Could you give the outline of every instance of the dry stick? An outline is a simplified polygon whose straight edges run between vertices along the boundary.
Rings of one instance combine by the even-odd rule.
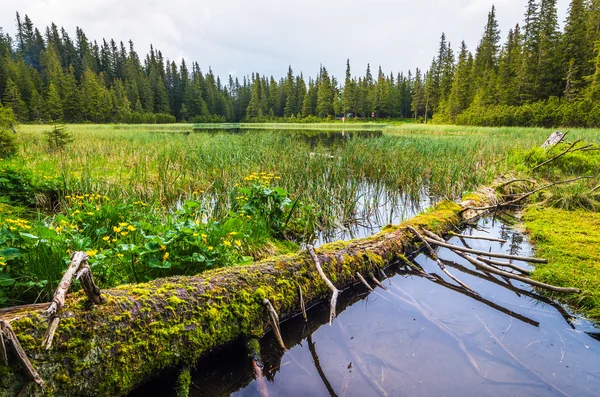
[[[313,360],[313,364],[314,364],[321,379],[329,393],[330,397],[338,397],[334,390],[326,376],[320,364],[320,360],[317,354],[315,346],[312,340],[312,332],[310,328],[307,337],[308,347],[311,354]]]
[[[50,317],[56,314],[57,311],[64,306],[65,296],[72,282],[74,276],[81,264],[83,262],[87,261],[88,257],[86,253],[82,252],[75,252],[72,257],[71,263],[64,274],[56,290],[50,306],[45,312],[46,316]]]
[[[581,293],[581,289],[566,287],[559,287],[536,281],[526,277],[504,271],[488,265],[467,255],[463,257],[474,265],[486,271],[509,278],[517,280],[537,287],[542,288],[556,292],[567,293],[575,293],[577,294]]]
[[[371,278],[374,283],[379,287],[385,290],[389,289],[379,281],[374,275],[371,275]]]
[[[506,243],[507,241],[508,240],[494,238],[481,236],[474,236],[452,233],[451,231],[450,235],[457,237],[466,239],[479,240],[483,240],[497,242]]]
[[[440,268],[445,274],[464,288],[478,295],[480,295],[477,292],[451,274],[445,267],[444,265],[439,259],[432,247],[428,244],[427,239],[422,236],[416,229],[409,225],[408,228],[414,234],[422,241],[433,259],[434,259]]]
[[[520,260],[521,261],[536,263],[548,263],[547,259],[531,257],[525,257],[513,255],[477,250],[454,245],[440,240],[434,239],[428,237],[424,237],[425,240],[430,243],[436,245],[453,250],[465,252],[482,256],[494,257],[506,259]]]
[[[499,305],[481,296],[474,295],[469,291],[450,283],[438,276],[438,277],[431,280],[432,282],[471,298],[504,314],[512,317],[518,320],[538,328],[540,323],[530,318]],[[452,266],[463,272],[474,276],[497,284],[512,291],[517,288],[515,288],[500,281],[486,274],[471,270],[453,262],[445,260],[444,262],[450,266]]]
[[[321,266],[320,260],[316,254],[313,246],[309,244],[308,250],[314,262],[318,272],[320,276],[332,292],[332,296],[330,304],[330,318],[329,325],[331,326],[334,319],[336,315],[336,308],[337,298],[339,294],[339,291],[327,277],[324,272]]]
[[[269,300],[266,297],[263,301],[263,303],[267,309],[272,328],[278,342],[281,348],[285,351],[287,350],[282,338],[279,325],[279,318],[274,308]]]
[[[531,271],[527,269],[520,267],[509,262],[498,261],[482,257],[483,256],[477,256],[476,259],[489,264],[492,265],[511,268],[524,274],[530,275]]]
[[[482,210],[486,210],[497,209],[498,207],[513,206],[520,201],[538,192],[556,185],[569,183],[577,181],[582,179],[586,179],[593,178],[590,176],[584,176],[568,180],[560,181],[549,184],[524,194],[521,196],[513,200],[507,202],[501,203],[497,205],[484,207],[466,207],[461,210],[461,212],[468,210],[475,210],[477,211]]]
[[[535,185],[536,183],[535,181],[526,179],[513,179],[498,186],[498,188],[501,188],[509,185],[513,183],[520,182],[528,182]]]
[[[590,190],[589,194],[591,194],[595,192],[596,190],[600,189],[600,185],[599,185],[595,187],[591,190]]]
[[[86,294],[91,301],[95,304],[101,304],[103,301],[100,290],[94,282],[91,270],[86,261],[81,263],[79,272],[77,274],[76,279],[79,280]]]
[[[551,162],[557,159],[567,153],[572,149],[573,149],[575,145],[581,141],[582,140],[577,140],[571,144],[569,148],[557,155],[552,158],[541,163],[532,168],[531,171],[534,171],[542,166]]]
[[[475,316],[482,324],[488,333],[498,346],[499,346],[514,360],[522,367],[537,377],[541,381],[549,386],[553,389],[565,396],[569,396],[567,394],[557,387],[549,382],[537,372],[530,368],[524,363],[520,360],[503,344],[501,340],[497,338],[483,320],[476,315]]]
[[[8,322],[0,320],[0,332],[3,333],[7,340],[9,341],[19,360],[23,366],[29,379],[37,384],[38,386],[43,387],[44,382],[39,375],[37,371],[33,366],[28,358],[12,328]]]
[[[257,381],[259,394],[262,397],[269,397],[268,390],[262,370],[263,364],[260,355],[260,350],[256,351],[250,347],[251,345],[256,346],[260,346],[258,339],[252,339],[247,343],[247,347],[249,352],[249,356],[252,362],[253,372],[255,376],[255,380]]]
[[[554,307],[561,315],[569,326],[574,329],[575,328],[571,322],[574,318],[560,305],[553,301],[541,295],[537,294],[531,290],[522,289],[511,284],[508,284],[496,278],[489,274],[470,269],[458,263],[448,260],[444,260],[444,263],[472,276],[491,282],[516,293],[520,295],[524,295]],[[510,311],[506,313],[510,315],[523,321],[523,318],[518,317],[525,317],[519,314],[517,318]],[[529,323],[537,327],[540,323],[533,324],[529,321],[525,321],[523,322]],[[465,293],[462,289],[458,292]]]
[[[365,286],[369,291],[374,291],[373,289],[359,272],[356,273],[356,274],[359,279]]]
[[[41,346],[47,350],[49,350],[52,346],[53,339],[56,331],[58,327],[60,320],[61,319],[57,316],[53,316],[50,321],[47,329],[45,333],[43,339],[42,344]]]
[[[434,236],[433,239],[427,238],[431,242],[450,249],[477,267],[485,271],[499,275],[508,278],[518,280],[531,285],[557,292],[572,293],[580,293],[581,291],[576,288],[567,288],[554,286],[533,280],[527,277],[518,275],[504,271],[488,265],[479,260],[477,260],[468,255],[461,254],[460,250],[467,252],[477,250],[471,250],[449,244],[443,243],[444,240],[439,236],[434,233],[427,231],[425,231],[427,235]],[[493,256],[492,253],[487,253],[483,251],[479,251],[480,255]],[[511,255],[507,255],[504,257],[514,257],[509,259],[520,258]],[[528,259],[538,259],[536,258],[525,258]],[[494,253],[494,255],[502,255],[500,254]],[[522,257],[520,260],[524,260]]]
[[[0,328],[0,354],[2,361],[2,362],[6,367],[8,364],[8,360],[4,338],[2,330]]]
[[[303,297],[302,290],[301,286],[298,283],[300,302],[300,306],[302,310],[303,318],[304,316],[305,321],[308,321],[305,305]]]

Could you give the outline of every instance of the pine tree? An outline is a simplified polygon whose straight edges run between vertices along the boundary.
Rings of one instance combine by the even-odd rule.
[[[316,112],[317,115],[322,118],[333,115],[334,111],[333,106],[333,102],[334,92],[331,80],[327,71],[325,67],[321,67],[317,89]]]
[[[449,96],[449,98],[445,113],[449,120],[449,121],[454,122],[457,116],[469,107],[472,100],[472,79],[473,59],[464,41],[462,41],[458,61]]]
[[[20,90],[11,78],[9,78],[6,84],[6,88],[3,97],[3,103],[10,108],[11,108],[17,120],[22,121],[28,121],[28,111],[26,103],[22,100]]]
[[[46,111],[49,118],[53,121],[59,121],[63,119],[63,115],[62,104],[58,91],[54,83],[50,83],[46,96]]]
[[[82,120],[82,108],[77,83],[76,81],[74,67],[70,66],[68,70],[65,71],[61,83],[60,91],[64,93],[62,100],[62,108],[64,121],[71,122],[77,122]]]
[[[572,0],[569,9],[569,14],[566,21],[564,35],[562,36],[561,51],[561,57],[562,71],[564,78],[564,97],[569,101],[576,99],[583,85],[583,76],[588,75],[593,71],[591,62],[590,61],[593,57],[593,52],[588,43],[587,30],[587,18],[585,0]]]
[[[414,115],[414,119],[417,120],[419,116],[424,115],[425,107],[425,88],[422,79],[421,75],[421,71],[417,68],[415,73],[415,77],[413,89],[413,96],[411,106],[411,110]]]
[[[565,91],[561,83],[562,77],[560,71],[560,56],[559,52],[560,34],[558,27],[556,0],[542,0],[540,8],[540,35],[537,72],[536,73],[538,83],[535,85],[539,88],[534,99],[546,99],[552,96],[559,96]]]

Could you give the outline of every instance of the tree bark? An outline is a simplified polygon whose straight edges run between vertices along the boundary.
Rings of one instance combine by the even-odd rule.
[[[0,311],[0,319],[10,323],[30,361],[44,381],[44,393],[55,396],[123,396],[154,375],[167,368],[192,364],[213,350],[242,338],[261,337],[269,327],[269,316],[262,302],[267,298],[282,319],[302,313],[300,291],[307,305],[328,299],[330,291],[317,270],[309,252],[302,251],[294,255],[274,257],[255,264],[214,270],[193,277],[173,277],[140,284],[125,285],[102,291],[103,304],[93,305],[82,291],[66,296],[64,307],[55,314],[61,318],[51,349],[42,349],[42,341],[50,319],[43,314],[50,304],[25,306]],[[461,205],[443,201],[431,210],[400,225],[387,227],[382,232],[368,238],[329,244],[315,250],[323,271],[340,291],[357,282],[356,273],[375,273],[414,249],[413,245],[414,235],[407,230],[408,225],[420,229],[425,227],[439,234],[446,232],[461,222]],[[13,396],[30,380],[21,366],[8,354],[9,367],[0,368],[0,397]]]

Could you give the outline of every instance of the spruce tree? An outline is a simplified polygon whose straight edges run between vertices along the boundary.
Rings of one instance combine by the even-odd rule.
[[[59,121],[63,119],[62,102],[57,89],[54,83],[50,83],[46,96],[46,111],[48,116],[50,120],[55,121]]]
[[[15,116],[18,121],[28,121],[28,109],[26,103],[22,100],[20,90],[10,77],[7,81],[5,91],[3,97],[3,103],[10,108],[11,108]]]

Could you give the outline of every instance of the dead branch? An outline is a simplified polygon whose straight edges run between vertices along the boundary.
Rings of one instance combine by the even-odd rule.
[[[39,375],[37,371],[33,366],[30,361],[27,355],[23,349],[10,324],[6,321],[0,320],[0,333],[3,333],[7,340],[11,345],[20,362],[24,368],[28,378],[32,381],[36,383],[39,387],[43,387],[44,382]]]
[[[50,321],[47,329],[44,335],[42,343],[42,347],[48,350],[52,347],[52,344],[54,336],[59,324],[60,320],[61,319],[57,316],[53,316]]]
[[[479,240],[483,240],[496,242],[505,243],[507,242],[507,240],[494,238],[481,236],[475,236],[460,234],[459,234],[451,232],[449,234],[453,236],[466,239]]]
[[[250,338],[247,343],[246,346],[248,353],[248,355],[251,360],[254,375],[256,380],[258,384],[258,390],[261,397],[269,397],[268,390],[262,370],[264,366],[262,362],[260,350],[260,345],[259,340],[255,338]]]
[[[263,301],[263,303],[267,309],[268,313],[269,313],[269,317],[273,331],[280,346],[284,351],[287,350],[282,338],[280,329],[279,324],[279,318],[274,308],[269,300],[266,297]]]
[[[359,279],[365,286],[369,291],[373,291],[373,289],[359,272],[356,273],[356,274]]]
[[[492,273],[508,278],[513,279],[541,288],[549,290],[556,292],[567,293],[579,293],[581,292],[578,288],[563,287],[559,287],[552,285],[536,281],[524,276],[522,276],[504,271],[488,265],[465,254],[464,258],[474,265],[490,273]]]
[[[591,194],[598,190],[599,188],[600,190],[600,185],[597,186],[590,190],[589,194]]]
[[[75,274],[78,270],[82,262],[87,261],[88,257],[86,253],[82,252],[75,252],[72,257],[70,264],[63,276],[56,290],[50,306],[45,312],[46,316],[50,317],[56,314],[57,311],[64,306],[65,297]]]
[[[472,210],[477,210],[475,211],[496,209],[500,207],[513,206],[520,201],[534,194],[546,189],[557,185],[569,183],[577,181],[583,179],[588,179],[592,176],[584,176],[568,180],[560,181],[549,184],[524,194],[517,198],[510,201],[498,204],[498,205],[482,207],[466,207],[461,211]]]
[[[520,272],[521,273],[529,275],[531,274],[531,271],[527,269],[520,267],[509,262],[498,261],[478,256],[477,255],[477,259],[488,264],[497,266],[506,267],[513,269]]]
[[[563,133],[559,131],[554,131],[550,136],[542,145],[542,148],[546,149],[550,147],[553,147],[560,143],[566,137],[569,132]]]
[[[100,304],[103,302],[100,289],[98,288],[94,282],[91,270],[88,265],[86,260],[80,264],[79,272],[77,274],[76,279],[80,281],[81,285],[89,299],[95,304]]]
[[[8,360],[6,348],[4,340],[3,332],[0,329],[0,356],[3,365],[8,365]]]
[[[443,263],[439,259],[437,255],[433,249],[428,243],[427,239],[422,236],[416,229],[409,225],[408,229],[420,239],[424,244],[431,256],[435,261],[443,272],[449,277],[460,285],[464,288],[474,293],[478,294],[477,292],[451,274],[445,267]]]
[[[527,182],[534,185],[537,184],[536,181],[531,180],[527,179],[513,179],[498,186],[498,188],[501,188],[509,185],[513,183],[522,182]]]
[[[371,280],[379,287],[385,290],[389,289],[384,285],[373,275],[371,275]]]
[[[531,257],[526,257],[499,253],[489,252],[479,250],[471,249],[451,244],[435,239],[424,237],[425,240],[429,243],[446,248],[453,250],[465,252],[478,255],[483,256],[495,257],[500,258],[517,260],[534,263],[548,263],[547,259]]]
[[[576,141],[572,143],[569,147],[569,148],[557,155],[552,158],[541,163],[532,168],[531,171],[534,171],[547,164],[559,158],[573,149],[581,140],[576,140]]]
[[[304,319],[306,320],[304,321],[308,321],[305,305],[303,297],[302,290],[301,286],[298,284],[299,291],[300,305]]]
[[[316,254],[313,246],[309,244],[308,250],[314,262],[318,272],[320,276],[328,287],[332,292],[332,295],[330,305],[330,318],[329,325],[331,326],[332,322],[336,315],[336,308],[337,298],[339,294],[339,291],[327,277],[322,269],[319,258]]]

